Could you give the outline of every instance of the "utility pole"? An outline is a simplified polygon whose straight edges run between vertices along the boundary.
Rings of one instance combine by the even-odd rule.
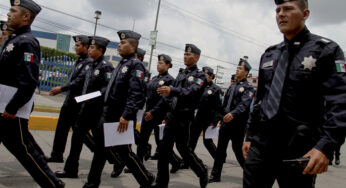
[[[156,46],[157,32],[157,28],[159,13],[160,8],[161,0],[159,0],[158,5],[157,11],[155,24],[154,29],[155,30],[151,32],[150,40],[151,42],[151,48],[150,59],[148,65],[148,70],[150,73],[152,59],[153,53],[154,50]]]
[[[97,28],[98,18],[99,20],[102,13],[101,11],[97,10],[95,12],[95,19],[96,19],[94,31],[94,37],[96,34],[96,30]]]

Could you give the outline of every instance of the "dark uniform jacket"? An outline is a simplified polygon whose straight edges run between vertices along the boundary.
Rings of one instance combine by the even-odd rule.
[[[85,70],[85,66],[88,65],[90,66],[93,62],[93,60],[92,59],[88,57],[88,54],[84,54],[80,56],[79,56],[78,60],[77,60],[72,69],[71,74],[69,80],[67,84],[61,87],[62,91],[68,91],[65,101],[65,103],[75,102],[75,101],[74,97],[78,96],[82,94],[83,84],[85,80],[85,76],[87,71]]]
[[[111,88],[106,88],[109,89],[109,95],[105,97],[106,106],[105,113],[106,117],[106,121],[119,121],[120,117],[122,117],[127,120],[133,120],[136,116],[137,111],[144,105],[145,99],[145,92],[146,84],[144,80],[144,75],[146,71],[144,67],[142,62],[137,59],[134,54],[131,55],[122,59],[112,74],[112,80]]]
[[[229,113],[233,115],[234,119],[230,122],[228,123],[235,124],[239,123],[243,125],[247,123],[249,115],[250,107],[253,98],[254,92],[253,86],[248,82],[246,78],[244,78],[244,79],[231,85],[227,91],[225,96],[224,99],[222,107],[222,113],[218,115],[221,121],[225,115]],[[227,107],[230,97],[231,93],[234,88],[234,91],[231,103],[229,109],[227,109]]]
[[[166,97],[162,97],[157,93],[157,89],[163,86],[170,86],[174,83],[174,78],[167,72],[160,74],[156,76],[148,83],[147,88],[147,92],[146,109],[147,113],[149,111],[154,117],[159,116],[164,116],[166,111],[161,108],[162,103],[169,103],[168,98]]]
[[[0,63],[0,84],[14,87],[18,89],[17,91],[4,110],[11,114],[16,114],[19,108],[23,106],[31,99],[36,88],[38,84],[39,73],[40,55],[40,46],[38,40],[32,35],[30,26],[23,26],[8,37],[8,40],[4,44],[4,46],[1,52]]]
[[[175,111],[189,111],[189,112],[193,111],[198,108],[199,101],[204,90],[206,81],[205,74],[204,72],[198,70],[198,68],[196,64],[189,69],[185,69],[183,72],[179,73],[172,87],[171,88],[170,95],[172,98],[172,110]]]
[[[277,117],[280,117],[281,122],[289,121],[296,125],[304,124],[313,130],[319,129],[322,131],[314,147],[330,157],[335,143],[341,143],[345,136],[342,128],[346,128],[346,76],[344,72],[338,72],[337,66],[341,65],[345,67],[345,61],[343,52],[336,43],[328,39],[312,34],[306,28],[290,41],[285,41],[277,45],[268,48],[262,56],[259,71],[259,83],[256,95],[255,104],[261,103],[261,108],[258,112],[254,110],[249,121],[248,140],[259,143],[261,143],[261,126],[259,126],[259,122],[267,121],[263,109],[266,104],[271,84],[281,52],[285,45],[288,45],[290,62],[282,94],[281,103]]]
[[[196,119],[200,121],[204,121],[209,124],[212,123],[216,126],[219,120],[216,115],[222,110],[221,93],[221,88],[214,83],[215,82],[209,82],[211,83],[206,83],[206,87],[205,87],[199,103],[198,111],[196,117]]]

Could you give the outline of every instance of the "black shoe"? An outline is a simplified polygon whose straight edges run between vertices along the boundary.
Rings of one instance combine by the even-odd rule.
[[[122,172],[123,171],[123,167],[121,168],[114,167],[112,173],[111,172],[111,177],[114,178],[118,177]]]
[[[65,183],[62,181],[60,179],[56,185],[57,188],[64,188],[65,187]]]
[[[155,180],[155,176],[153,174],[149,173],[148,177],[149,179],[148,183],[145,185],[141,185],[140,188],[151,188],[153,183]]]
[[[208,183],[208,170],[206,169],[204,173],[200,178],[199,176],[200,180],[200,187],[202,188],[206,188]]]
[[[329,163],[329,165],[332,165],[332,160],[330,160]]]
[[[124,173],[132,173],[130,169],[129,168],[125,168],[124,171]]]
[[[78,174],[76,173],[77,174],[67,172],[65,171],[56,171],[55,174],[57,177],[62,178],[78,178]]]
[[[64,162],[63,157],[59,157],[51,156],[51,157],[47,159],[47,162],[62,163]]]
[[[149,159],[151,156],[151,151],[152,147],[151,144],[148,144],[146,150],[146,154],[145,152],[144,159],[145,161],[149,160]]]
[[[159,156],[159,152],[158,154],[156,151],[154,155],[149,158],[152,160],[158,160]]]
[[[99,184],[94,183],[90,183],[88,182],[84,184],[83,188],[98,188],[99,186]]]
[[[335,160],[335,165],[340,165],[340,160],[341,159],[337,158]]]
[[[170,171],[170,173],[174,174],[175,173],[180,169],[180,165],[172,165],[172,167]]]
[[[209,183],[218,182],[220,182],[220,176],[211,175],[209,179]]]
[[[183,162],[182,162],[179,168],[180,169],[189,169],[189,165]]]

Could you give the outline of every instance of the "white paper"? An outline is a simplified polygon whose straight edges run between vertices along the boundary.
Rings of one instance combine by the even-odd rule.
[[[137,118],[137,121],[141,127],[141,125],[143,116],[145,111],[143,110],[138,110],[136,118]]]
[[[213,128],[213,126],[209,126],[205,132],[204,135],[205,133],[205,139],[214,139],[218,138],[219,128],[217,127],[218,128]]]
[[[163,138],[164,133],[164,129],[166,125],[164,124],[160,124],[159,127],[159,140],[162,140]]]
[[[75,97],[76,102],[78,103],[82,102],[98,97],[102,95],[100,91],[95,91],[97,92],[94,92],[83,95]]]
[[[133,121],[129,121],[127,131],[120,133],[117,130],[120,122],[104,123],[104,131],[105,147],[108,147],[122,145],[134,144],[135,143],[134,134]]]
[[[14,96],[18,89],[14,87],[4,85],[0,84],[0,113],[2,113],[4,112],[7,105],[13,97]],[[34,94],[31,99],[23,106],[17,111],[16,116],[17,117],[27,119],[29,119],[30,114],[32,109],[34,98]]]

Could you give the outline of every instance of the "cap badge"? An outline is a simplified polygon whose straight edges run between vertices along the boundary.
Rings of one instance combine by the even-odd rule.
[[[80,38],[78,37],[76,37],[76,42],[79,42],[80,40]]]
[[[164,57],[162,55],[160,58],[160,61],[164,61]]]
[[[125,33],[121,33],[121,37],[120,35],[121,39],[125,39],[126,36]]]
[[[93,39],[92,38],[91,45],[95,45],[95,40]]]
[[[188,47],[187,50],[187,52],[190,52],[188,53],[192,52],[192,48],[190,47]]]
[[[20,0],[15,0],[14,3],[15,7],[16,6],[20,5]]]

